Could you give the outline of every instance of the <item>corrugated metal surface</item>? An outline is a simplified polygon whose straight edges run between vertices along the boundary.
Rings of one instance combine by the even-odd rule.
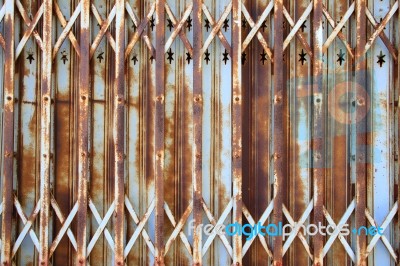
[[[325,1],[263,0],[246,1],[232,0],[114,0],[5,0],[0,2],[0,59],[3,65],[0,75],[2,116],[1,155],[1,260],[4,265],[350,265],[394,265],[399,263],[398,138],[400,12],[398,1],[388,0]],[[384,235],[308,235],[296,228],[288,238],[258,236],[248,241],[245,237],[190,232],[189,223],[196,225],[237,223],[246,224],[288,223],[360,226],[381,226]]]

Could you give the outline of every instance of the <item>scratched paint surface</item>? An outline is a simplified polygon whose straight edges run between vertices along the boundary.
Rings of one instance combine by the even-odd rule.
[[[399,264],[399,124],[399,83],[400,19],[399,2],[394,0],[321,1],[261,0],[0,0],[0,89],[1,237],[1,264],[6,265],[394,265]],[[191,225],[228,224],[236,222],[243,224],[296,223],[307,225],[320,222],[326,226],[381,227],[384,234],[375,236],[334,234],[309,236],[304,230],[293,230],[289,237],[259,235],[249,240],[245,237],[191,232]]]

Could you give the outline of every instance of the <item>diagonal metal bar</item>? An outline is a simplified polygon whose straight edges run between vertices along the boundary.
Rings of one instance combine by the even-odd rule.
[[[348,243],[345,238],[340,232],[343,226],[350,217],[353,212],[355,208],[355,200],[353,199],[346,211],[343,215],[338,224],[337,226],[334,221],[324,206],[324,215],[326,218],[329,224],[333,226],[335,228],[333,233],[330,236],[323,249],[323,256],[325,256],[334,242],[336,238],[340,238],[339,239],[343,245],[347,253],[350,257],[354,264],[356,257],[355,259],[355,254],[351,247]]]
[[[28,38],[33,34],[34,38],[35,38],[37,43],[41,50],[43,50],[43,44],[42,40],[35,27],[43,13],[43,3],[40,7],[32,21],[31,21],[26,12],[22,4],[19,0],[16,0],[16,5],[25,23],[28,27],[27,31],[24,34],[24,38],[26,33],[27,37],[26,40],[23,42],[22,49],[25,44]],[[2,18],[2,15],[0,11],[0,22]],[[23,41],[22,39],[20,43]],[[36,22],[34,21],[37,20]]]
[[[394,60],[395,59],[397,62],[397,52],[396,50],[383,30],[385,26],[390,19],[390,18],[384,23],[385,22],[384,18],[381,23],[378,23],[368,8],[367,6],[366,8],[366,14],[368,19],[373,26],[376,31],[374,32],[377,33],[378,29],[378,27],[382,26],[382,24],[385,24],[382,29],[381,28],[378,34],[379,34],[379,36],[385,45],[388,49]],[[366,50],[368,50],[370,47],[367,48],[368,43],[366,46]],[[398,6],[398,1],[394,4]],[[373,37],[372,35],[371,38]],[[372,46],[372,41],[371,44]]]
[[[293,223],[296,225],[289,236],[285,242],[283,246],[283,256],[289,248],[291,244],[294,240],[298,233],[300,238],[302,238],[302,232],[300,235],[300,230],[301,226],[305,223],[306,219],[310,216],[310,214],[313,209],[313,205],[314,201],[312,200],[311,200],[297,223]],[[305,237],[302,241],[309,255],[311,259],[312,257],[309,246],[304,243]],[[291,217],[287,219],[293,221],[293,220],[285,206],[284,207],[284,213],[286,217]]]
[[[5,15],[6,10],[6,6],[4,3],[0,10],[0,23],[2,21]]]
[[[292,29],[286,38],[283,43],[283,50],[285,50],[293,38],[298,32],[300,28],[307,18],[311,12],[313,8],[313,2],[311,1],[305,10],[296,23],[292,28]]]
[[[231,53],[231,48],[228,42],[223,41],[226,40],[221,31],[221,28],[225,20],[230,13],[232,9],[232,1],[230,1],[228,5],[225,9],[220,18],[218,22],[216,23],[208,10],[206,5],[204,4],[202,5],[203,9],[203,11],[209,21],[212,28],[210,34],[204,43],[201,54],[202,54],[206,51],[216,35],[218,34],[219,38],[220,38],[222,43],[230,55]]]
[[[53,50],[53,57],[54,59],[56,55],[59,50],[65,39],[71,32],[72,27],[75,23],[78,17],[81,12],[81,7],[82,3],[80,2],[77,6],[71,17],[67,24],[65,26],[63,30],[55,44]],[[75,51],[79,50],[80,49],[76,49],[74,45]]]
[[[323,4],[323,12],[326,18],[329,23],[334,29],[332,33],[328,38],[325,43],[323,47],[323,53],[325,53],[328,48],[330,44],[327,44],[329,39],[332,38],[332,42],[337,35],[341,41],[342,41],[346,48],[346,49],[351,57],[354,58],[354,51],[346,39],[345,35],[340,31],[343,27],[345,23],[349,19],[355,8],[355,2],[352,3],[352,4],[346,12],[344,16],[341,20],[338,25],[336,25],[334,20],[329,13],[325,6]]]
[[[262,224],[266,223],[265,222],[272,212],[273,208],[273,202],[272,200],[262,215],[258,223],[262,225]],[[257,235],[258,237],[261,243],[261,244],[271,259],[273,256],[271,249],[269,248],[267,243],[265,239],[262,235],[258,234]],[[246,206],[243,203],[242,207],[243,209],[243,213],[250,225],[253,226],[256,224],[254,220]],[[245,243],[242,250],[242,256],[243,258],[249,249],[252,243],[255,239],[255,237],[245,241]]]
[[[62,27],[64,28],[67,26],[67,22],[62,13],[60,8],[57,3],[57,1],[54,1],[54,10],[60,22]],[[68,38],[69,38],[74,49],[77,55],[80,57],[80,47],[76,39],[74,34],[70,31],[68,33]],[[53,54],[52,56],[53,60],[54,60],[57,54],[58,50],[53,50]],[[81,5],[79,4],[78,4],[79,6]]]
[[[98,11],[94,4],[91,5],[92,12],[96,19],[99,24],[99,25],[103,25],[103,21],[104,22],[102,17]],[[115,52],[115,41],[113,37],[110,32],[110,31],[107,30],[105,33],[106,37],[109,42],[110,45]],[[93,53],[92,52],[91,57],[93,56],[94,50]],[[98,45],[97,43],[96,48]],[[109,26],[110,25],[106,26],[109,27]],[[108,17],[107,19],[109,19]]]
[[[128,4],[126,4],[126,8],[128,11],[128,13],[134,22],[136,21],[137,30],[136,31],[130,41],[126,47],[125,54],[125,58],[126,60],[129,56],[133,48],[139,39],[142,34],[146,44],[151,52],[151,54],[154,58],[156,54],[154,46],[151,43],[146,33],[142,31],[147,27],[147,25],[150,19],[153,15],[155,11],[155,3],[153,3],[150,8],[150,10],[146,17],[139,23],[138,19],[134,14],[134,13],[131,8]]]
[[[272,0],[265,9],[261,16],[255,24],[244,4],[242,2],[242,11],[244,16],[252,29],[247,36],[242,45],[242,52],[245,52],[244,51],[250,43],[256,34],[258,36],[257,37],[267,54],[268,58],[273,62],[273,57],[271,49],[269,47],[267,42],[262,34],[259,30],[261,26],[266,18],[270,13],[274,6],[274,2]]]
[[[153,56],[155,56],[155,49],[149,38],[149,37],[146,31],[142,32],[140,36],[144,39],[145,43]],[[130,5],[126,2],[126,9],[133,22],[137,28],[139,27],[139,23],[140,23],[139,19],[135,13],[133,11]],[[144,18],[148,20],[152,16],[151,14],[148,18]],[[147,25],[148,22],[144,23]],[[155,9],[155,4],[154,7]]]
[[[307,253],[311,260],[313,260],[313,257],[312,252],[303,233],[304,232],[299,231],[300,227],[295,227],[291,234],[284,244],[282,254],[283,252],[283,256],[289,248],[292,242],[297,235],[302,243]],[[301,224],[303,224],[312,211],[314,202],[312,199],[300,219]],[[283,210],[282,208],[283,213],[288,221],[290,225],[294,226],[297,224],[296,223],[292,217],[284,204],[283,205]]]
[[[388,240],[385,235],[376,234],[371,240],[367,247],[367,252],[366,257],[371,252],[378,241],[380,238],[384,244],[395,261],[397,262],[397,257],[396,253]],[[398,208],[398,202],[395,202],[394,206],[386,217],[381,226],[380,227],[384,232],[385,230],[393,219],[397,212]],[[365,214],[368,220],[372,226],[378,227],[371,214],[368,209],[365,209]]]
[[[215,230],[215,226],[223,223],[229,214],[233,207],[233,199],[232,197],[230,201],[221,215],[218,221],[216,221],[211,212],[206,205],[203,198],[202,201],[203,208],[209,220],[214,227],[211,233],[207,239],[203,247],[202,251],[202,255],[204,256],[217,234],[217,231]],[[224,234],[218,236],[220,237],[220,238],[228,252],[231,257],[233,253],[232,248],[229,242]]]
[[[86,256],[88,258],[90,254],[93,249],[93,248],[97,241],[103,231],[111,249],[114,253],[114,248],[115,244],[109,231],[107,228],[105,228],[113,213],[115,209],[115,201],[112,203],[103,219],[102,220],[96,208],[91,199],[89,199],[89,207],[92,212],[95,219],[99,226],[96,231],[89,243],[87,247]]]
[[[24,226],[21,232],[15,242],[12,251],[12,258],[14,257],[26,235],[29,232],[31,238],[37,250],[39,251],[40,249],[39,241],[33,229],[31,228],[33,223],[37,216],[40,210],[41,205],[40,204],[40,198],[36,204],[35,208],[29,218],[27,219],[17,198],[18,197],[14,197],[14,204],[16,208],[17,212],[22,220]]]
[[[313,60],[313,52],[307,41],[301,33],[300,31],[297,31],[296,36],[298,40],[299,40],[303,47],[309,55],[311,60]],[[288,12],[284,6],[283,7],[283,14],[286,19],[291,27],[295,27],[295,23]]]
[[[54,252],[65,233],[66,231],[68,238],[69,238],[71,243],[75,250],[77,250],[77,243],[75,237],[73,233],[69,227],[75,216],[78,210],[78,206],[77,201],[68,216],[66,220],[52,194],[51,200],[51,204],[55,213],[59,220],[62,225],[61,229],[57,235],[54,239],[49,251],[49,257],[51,258]]]
[[[15,56],[15,60],[18,60],[17,59],[21,53],[24,46],[31,35],[33,33],[34,36],[40,48],[43,49],[43,44],[41,39],[37,32],[35,34],[34,30],[39,21],[42,16],[44,9],[44,4],[42,4],[31,22],[29,22],[29,18],[28,18],[23,15],[23,18],[28,19],[26,20],[28,27],[28,28],[25,32],[16,49]],[[22,5],[18,0],[17,2],[17,6],[20,10],[21,14],[24,14],[25,12]]]
[[[2,34],[0,32],[0,44],[3,49],[4,51],[5,49],[5,47],[6,43],[5,45],[5,40]]]
[[[106,20],[102,21],[100,16],[99,21],[101,28],[94,40],[90,48],[90,56],[89,56],[91,59],[94,53],[101,41],[106,32],[109,34],[105,35],[109,38],[107,39],[112,39],[112,35],[111,38],[109,37],[111,34],[107,31],[116,14],[116,8],[115,4],[114,6],[111,10]],[[97,11],[96,7],[92,4],[92,12],[95,13],[99,14]],[[114,44],[113,42],[114,46],[113,48],[115,52],[115,43]]]
[[[174,229],[171,235],[167,241],[165,247],[165,253],[166,255],[168,251],[173,242],[179,234],[180,237],[182,241],[191,256],[193,254],[192,251],[190,244],[186,236],[183,232],[182,229],[193,209],[193,202],[190,202],[188,208],[186,209],[178,223],[176,223],[175,219],[171,211],[166,202],[165,201],[164,206],[164,207],[166,214],[174,228]]]
[[[144,239],[152,254],[155,255],[155,249],[150,237],[144,227],[148,220],[155,207],[155,203],[154,198],[151,202],[149,206],[142,219],[143,220],[139,220],[138,216],[134,210],[132,205],[129,200],[127,196],[125,194],[125,204],[127,209],[134,221],[137,226],[137,227],[135,231],[129,240],[125,247],[124,254],[125,259],[127,257],[135,242],[141,232]]]
[[[351,6],[348,9],[338,24],[335,26],[331,26],[335,28],[325,42],[323,46],[323,53],[325,52],[336,37],[341,31],[346,22],[348,21],[351,16],[354,12],[355,8],[355,3],[353,2]],[[328,13],[325,7],[323,7],[324,11],[325,11],[324,14]],[[347,49],[347,41],[345,44]]]
[[[170,7],[166,1],[166,11],[168,15],[171,20],[174,27],[174,31],[171,34],[165,45],[164,53],[165,52],[167,52],[170,47],[177,36],[179,34],[180,37],[183,43],[190,54],[192,57],[193,53],[193,48],[188,39],[184,31],[182,31],[182,28],[193,9],[193,4],[191,3],[189,4],[184,13],[182,19],[178,22],[173,13]]]

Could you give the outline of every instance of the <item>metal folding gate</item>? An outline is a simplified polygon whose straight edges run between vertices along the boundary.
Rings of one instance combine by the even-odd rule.
[[[400,13],[398,1],[390,0],[301,0],[242,0],[3,0],[0,9],[0,37],[2,129],[1,144],[1,260],[3,265],[316,265],[393,265],[399,263],[398,184],[398,137]],[[191,226],[237,223],[242,224],[320,224],[333,227],[347,224],[352,228],[379,226],[385,233],[376,235],[354,234],[345,235],[336,230],[330,235],[310,235],[296,227],[288,237],[259,235],[251,238],[191,230]]]

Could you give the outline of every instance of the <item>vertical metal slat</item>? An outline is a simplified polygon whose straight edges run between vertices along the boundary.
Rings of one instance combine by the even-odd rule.
[[[324,191],[325,169],[325,146],[324,148],[325,137],[324,126],[325,112],[322,81],[322,51],[323,39],[322,16],[322,0],[314,1],[313,20],[313,52],[314,56],[313,65],[313,115],[312,154],[312,161],[314,196],[314,224],[318,225],[323,223],[323,211]],[[313,237],[314,257],[314,265],[323,265],[323,237],[320,233]]]
[[[202,0],[194,0],[193,7],[193,88],[193,95],[194,99],[193,110],[193,132],[194,150],[192,154],[193,158],[193,208],[193,215],[195,230],[193,236],[193,265],[201,265],[202,261],[202,234],[200,231],[196,230],[202,222],[202,140],[203,142],[202,133],[203,99],[203,95],[202,80],[203,76],[202,65],[202,45],[203,41],[202,26]]]
[[[124,186],[125,139],[124,141],[125,131],[125,85],[124,81],[125,75],[124,71],[125,64],[125,60],[124,56],[125,52],[125,0],[116,0],[116,59],[114,91],[114,126],[113,130],[114,142],[114,154],[115,166],[114,170],[115,184],[115,202],[116,206],[115,233],[115,265],[123,265],[124,259],[124,197],[125,193]]]
[[[41,121],[40,140],[41,144],[40,181],[40,198],[41,202],[40,217],[40,239],[39,263],[42,265],[48,265],[49,231],[49,217],[50,195],[50,144],[51,138],[50,134],[51,118],[51,94],[52,56],[52,0],[44,0],[43,27],[43,41],[42,64],[41,98]]]
[[[273,163],[274,185],[274,193],[273,197],[274,203],[273,222],[277,224],[282,221],[283,191],[286,175],[287,177],[287,169],[286,165],[287,161],[286,136],[286,119],[285,106],[287,103],[287,94],[283,79],[283,0],[277,0],[274,4],[274,35],[273,80],[274,115],[273,120],[274,125],[273,134],[273,138],[274,142],[273,147],[274,152]],[[276,266],[282,266],[282,236],[275,236],[273,243],[273,264]]]
[[[80,51],[79,74],[79,107],[78,111],[79,115],[78,120],[78,183],[78,210],[77,245],[77,265],[86,265],[86,251],[87,213],[87,184],[89,176],[88,161],[89,156],[88,152],[89,116],[89,85],[90,69],[89,70],[90,31],[89,26],[90,22],[89,18],[90,12],[90,0],[81,0],[81,17],[80,40]]]
[[[15,67],[14,63],[15,59],[14,46],[14,0],[6,0],[4,4],[5,6],[5,19],[4,23],[5,39],[5,57],[4,84],[4,101],[3,153],[3,177],[2,192],[3,196],[2,201],[3,206],[2,223],[2,231],[1,260],[3,265],[11,265],[11,238],[12,224],[13,202],[13,169],[14,137],[14,75]]]
[[[366,207],[366,149],[365,145],[366,141],[366,118],[360,121],[352,121],[356,123],[356,187],[355,191],[356,195],[355,223],[357,228],[359,228],[366,225],[365,211]],[[356,86],[360,86],[364,89],[366,88],[365,75],[366,65],[365,56],[366,32],[366,0],[356,0],[356,35],[355,68],[355,78]],[[356,265],[366,265],[366,236],[363,234],[357,234],[356,239]],[[356,94],[356,113],[365,112],[365,105],[357,105],[363,95]]]
[[[156,265],[164,265],[164,198],[164,119],[165,75],[165,58],[164,54],[165,38],[165,0],[156,0],[156,88],[155,111],[155,157],[156,155],[155,164],[155,189],[156,193],[155,197],[156,201],[155,214],[155,255]]]
[[[233,195],[234,199],[233,204],[233,218],[235,222],[242,224],[242,87],[242,71],[241,56],[242,52],[241,23],[241,19],[242,11],[241,13],[242,1],[240,0],[233,0],[232,11],[232,77],[233,75],[232,84],[232,153],[233,157],[232,166],[233,188]],[[242,265],[242,237],[239,233],[233,236],[233,265]]]

